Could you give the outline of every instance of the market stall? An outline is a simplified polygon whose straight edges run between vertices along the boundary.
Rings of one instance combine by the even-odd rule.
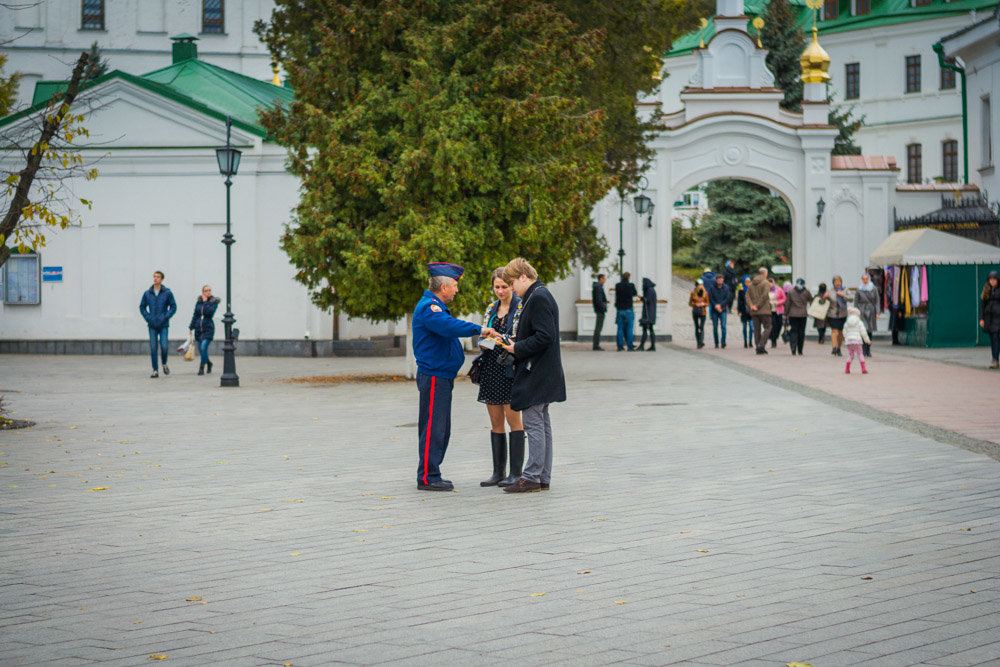
[[[990,270],[1000,270],[1000,248],[930,228],[894,232],[870,255],[870,265],[884,268],[886,288],[883,293],[883,307],[896,313],[903,344],[926,347],[956,347],[988,344],[990,338],[978,327],[979,295]]]

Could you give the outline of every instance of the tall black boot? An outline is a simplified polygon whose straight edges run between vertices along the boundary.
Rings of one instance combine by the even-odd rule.
[[[498,483],[498,487],[503,487],[510,486],[521,477],[524,458],[525,446],[525,432],[521,430],[519,431],[511,431],[509,439],[510,453],[510,475]]]
[[[484,487],[496,485],[504,479],[507,455],[506,448],[506,432],[499,433],[491,432],[491,443],[493,466],[493,475],[488,479],[479,483]]]

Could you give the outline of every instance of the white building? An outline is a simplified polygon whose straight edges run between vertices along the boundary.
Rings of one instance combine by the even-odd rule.
[[[30,104],[36,81],[42,80],[66,80],[79,53],[97,41],[109,63],[109,69],[136,74],[153,70],[170,61],[171,51],[168,36],[186,33],[199,37],[199,58],[206,62],[259,79],[272,79],[271,55],[253,32],[254,21],[269,18],[274,7],[274,0],[241,0],[236,2],[220,0],[32,0],[0,4],[0,51],[8,55],[7,72],[21,71],[24,76],[20,91],[20,105]]]
[[[970,140],[969,163],[970,181],[979,186],[991,202],[1000,201],[1000,175],[995,166],[999,158],[997,138],[1000,131],[1000,3],[993,14],[940,39],[946,56],[959,58],[964,65],[967,81],[968,128]]]
[[[941,69],[932,47],[942,36],[977,22],[985,11],[992,11],[996,3],[992,0],[826,0],[818,25],[821,42],[831,58],[831,91],[835,104],[856,105],[856,116],[864,116],[864,124],[855,137],[864,154],[893,156],[900,168],[900,181],[912,183],[959,182],[962,159],[961,106],[960,94],[954,73]],[[679,39],[665,61],[663,82],[658,97],[665,114],[680,110],[680,94],[695,69],[697,47],[715,34],[715,23],[710,20],[706,28]],[[749,0],[744,4],[748,22],[762,13],[767,0]],[[792,8],[800,10],[800,23],[805,33],[812,25],[812,11],[795,1]]]

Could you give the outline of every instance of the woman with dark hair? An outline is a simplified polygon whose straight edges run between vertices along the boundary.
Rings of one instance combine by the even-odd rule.
[[[642,305],[642,310],[640,322],[642,329],[642,336],[638,350],[644,350],[648,333],[650,340],[650,351],[655,351],[655,340],[654,327],[656,319],[656,309],[657,295],[655,289],[655,284],[650,278],[643,278]]]
[[[749,275],[744,275],[742,281],[737,298],[737,310],[740,316],[744,343],[744,348],[753,347],[753,326],[752,317],[747,300],[747,293],[750,287],[751,279]]]
[[[499,357],[507,355],[493,339],[483,339],[482,343],[488,340],[493,343],[492,349],[483,348],[478,401],[486,405],[491,424],[491,445],[493,465],[492,477],[480,482],[480,486],[508,486],[521,476],[524,457],[525,436],[520,412],[512,410],[510,406],[514,370],[512,365],[501,364]],[[493,271],[491,279],[492,288],[498,299],[489,305],[485,313],[483,326],[491,328],[501,336],[508,336],[511,332],[514,316],[520,301],[511,288],[503,279],[503,266]],[[508,456],[506,425],[510,427],[509,447],[510,475],[504,478]]]
[[[818,343],[822,346],[825,342],[825,334],[827,326],[827,322],[826,317],[820,318],[814,317],[814,326],[818,332]],[[828,303],[830,298],[827,292],[827,287],[825,283],[819,283],[817,290],[817,294],[814,300],[815,303],[822,304]]]
[[[994,369],[1000,368],[1000,284],[1000,272],[995,270],[990,272],[981,293],[980,316],[979,325],[990,335],[992,360],[989,368]]]
[[[831,355],[842,356],[841,346],[843,342],[843,336],[842,332],[847,316],[847,307],[846,294],[843,287],[843,281],[841,276],[835,275],[832,281],[832,292],[830,296],[830,305],[826,319],[831,331],[831,342],[832,348]]]

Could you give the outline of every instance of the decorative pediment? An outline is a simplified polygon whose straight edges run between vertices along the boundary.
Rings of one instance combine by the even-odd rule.
[[[767,67],[765,61],[767,51],[759,48],[751,37],[745,31],[728,29],[716,34],[704,49],[697,50],[697,67],[689,82],[692,87],[708,90],[720,88],[736,88],[756,90],[775,87],[774,76]]]

